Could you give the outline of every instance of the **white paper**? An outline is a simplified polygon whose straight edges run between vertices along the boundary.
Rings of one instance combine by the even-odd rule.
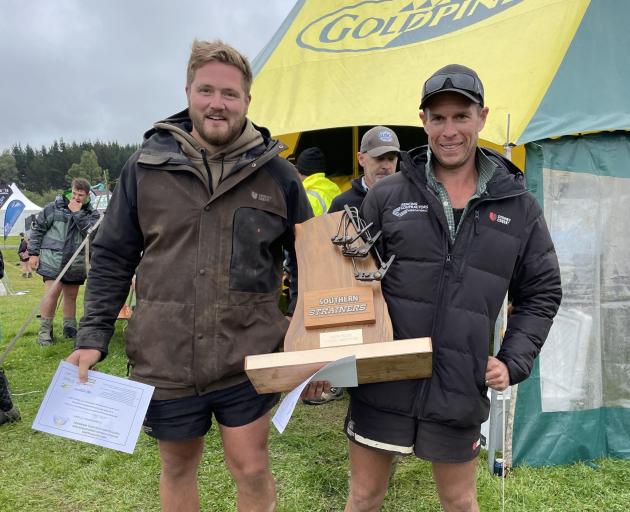
[[[155,387],[94,371],[88,371],[88,382],[83,384],[78,381],[78,366],[62,361],[54,375],[32,426],[36,430],[128,453],[133,453],[154,388]]]
[[[332,387],[356,387],[358,384],[356,365],[356,357],[351,355],[329,363],[304,381],[284,397],[272,419],[272,421],[279,433],[283,433],[292,415],[296,405],[304,388],[312,381],[328,381]]]

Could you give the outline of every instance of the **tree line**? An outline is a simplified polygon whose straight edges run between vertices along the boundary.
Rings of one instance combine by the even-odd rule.
[[[18,144],[0,154],[0,183],[10,183],[15,182],[28,198],[41,205],[54,199],[55,195],[68,187],[73,177],[86,177],[92,185],[107,181],[112,189],[126,161],[138,147],[137,145],[122,145],[116,142],[86,142],[69,144],[61,140],[55,141],[50,147],[43,146],[38,150],[29,145],[23,146]]]

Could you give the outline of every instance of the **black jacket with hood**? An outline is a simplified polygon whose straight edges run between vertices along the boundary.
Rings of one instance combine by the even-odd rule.
[[[357,207],[359,209],[367,193],[362,183],[362,177],[354,179],[351,183],[351,188],[345,191],[334,199],[333,200],[327,213],[331,213],[339,211],[343,211],[346,204],[350,207]]]
[[[476,427],[488,418],[489,406],[485,377],[491,333],[505,296],[508,292],[513,308],[502,346],[497,356],[508,367],[511,384],[519,383],[527,377],[547,335],[561,300],[560,274],[556,254],[540,207],[532,194],[525,190],[522,171],[493,151],[481,149],[497,166],[483,196],[470,203],[463,217],[455,242],[451,243],[444,209],[435,193],[427,186],[425,169],[427,150],[426,146],[402,154],[401,171],[380,181],[369,192],[363,203],[361,213],[366,222],[374,222],[373,231],[383,230],[377,247],[386,261],[392,254],[397,257],[381,284],[394,328],[394,340],[431,336],[433,345],[433,372],[431,378],[359,386],[353,393],[358,398],[380,408],[455,427]]]

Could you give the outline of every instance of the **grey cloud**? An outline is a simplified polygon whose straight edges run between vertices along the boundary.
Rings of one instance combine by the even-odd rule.
[[[0,19],[0,109],[3,121],[0,125],[0,152],[14,144],[48,145],[61,138],[68,142],[100,139],[104,141],[116,140],[122,143],[136,143],[153,122],[185,107],[185,68],[192,39],[220,38],[236,47],[252,60],[273,35],[293,6],[294,0],[232,0],[228,1],[194,0],[100,0],[2,0],[2,15]]]

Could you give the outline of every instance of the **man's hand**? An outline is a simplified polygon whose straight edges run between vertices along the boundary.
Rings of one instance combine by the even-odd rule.
[[[488,357],[488,362],[485,375],[485,385],[498,391],[504,391],[509,385],[509,374],[507,366],[497,358],[493,357]]]
[[[327,381],[312,381],[305,387],[301,394],[301,398],[309,400],[317,399],[321,398],[322,393],[326,392],[326,393],[330,392],[330,383]]]
[[[87,382],[88,369],[94,366],[101,358],[101,352],[96,349],[77,349],[65,360],[68,362],[78,366],[79,368],[79,378],[80,382],[85,383]]]
[[[38,268],[39,264],[39,256],[33,255],[32,254],[29,258],[29,264],[32,269],[35,270]]]
[[[68,206],[71,212],[75,213],[82,209],[82,203],[74,198],[69,201]]]

